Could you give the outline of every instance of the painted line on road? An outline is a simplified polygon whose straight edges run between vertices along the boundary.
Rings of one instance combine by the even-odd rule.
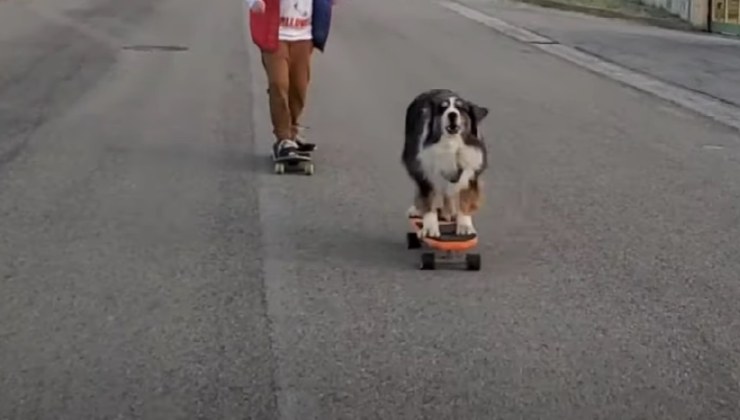
[[[249,62],[250,84],[252,99],[252,107],[251,120],[255,154],[265,161],[265,172],[257,175],[256,180],[257,197],[259,213],[259,223],[262,229],[263,286],[264,290],[262,298],[265,305],[269,331],[271,351],[274,362],[273,373],[275,399],[278,420],[292,420],[321,418],[320,403],[316,390],[303,388],[289,364],[292,355],[288,337],[295,333],[287,323],[292,310],[292,297],[289,291],[291,282],[297,282],[295,273],[281,258],[283,251],[283,239],[290,235],[283,228],[281,221],[285,219],[290,202],[285,200],[281,193],[286,178],[273,175],[270,160],[272,132],[270,127],[269,106],[264,93],[267,88],[267,77],[263,67],[258,49],[252,41],[246,4],[242,1],[242,16],[247,17],[242,27],[245,50]]]
[[[525,29],[511,24],[498,18],[493,17],[476,10],[453,2],[443,1],[438,3],[442,6],[459,14],[467,18],[482,24],[520,42],[536,44],[550,43],[554,41],[549,38],[545,37]]]
[[[735,129],[740,130],[740,108],[716,99],[710,96],[674,85],[636,71],[631,70],[593,55],[559,43],[556,41],[455,2],[441,0],[440,5],[445,8],[497,31],[508,37],[530,45],[546,53],[563,59],[588,70],[683,107]]]

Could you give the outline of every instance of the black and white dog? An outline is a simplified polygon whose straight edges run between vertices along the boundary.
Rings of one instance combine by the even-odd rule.
[[[423,225],[419,236],[440,237],[439,216],[450,220],[455,219],[457,233],[462,235],[476,233],[472,219],[473,213],[479,209],[482,196],[480,175],[487,168],[487,149],[479,134],[479,124],[488,115],[489,110],[465,99],[453,91],[445,89],[433,89],[420,94],[407,106],[405,124],[405,142],[402,155],[402,162],[417,187],[414,203],[408,211],[410,217],[422,217]]]

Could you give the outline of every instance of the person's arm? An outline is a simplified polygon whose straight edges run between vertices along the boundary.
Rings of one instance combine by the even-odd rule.
[[[249,10],[256,11],[260,11],[260,12],[265,10],[265,5],[264,0],[245,0],[245,2]]]

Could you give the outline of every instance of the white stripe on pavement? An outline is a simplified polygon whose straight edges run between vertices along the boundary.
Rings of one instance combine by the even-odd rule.
[[[501,33],[506,36],[521,42],[530,44],[534,47],[596,73],[683,107],[733,128],[740,130],[740,108],[716,99],[710,96],[671,84],[639,72],[634,71],[565,45],[560,44],[556,41],[486,14],[458,3],[447,1],[440,1],[440,5],[465,17],[482,24]]]

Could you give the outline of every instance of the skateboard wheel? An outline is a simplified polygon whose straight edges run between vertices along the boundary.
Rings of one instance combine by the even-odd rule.
[[[285,171],[285,167],[283,163],[276,163],[274,166],[274,172],[277,174],[283,174]]]
[[[408,232],[407,235],[407,245],[408,249],[417,249],[421,248],[421,242],[419,238],[416,233],[412,232]]]
[[[435,268],[435,254],[433,253],[424,253],[422,254],[421,255],[421,264],[420,266],[421,270],[434,270]]]
[[[313,163],[309,163],[304,166],[304,174],[310,176],[314,174],[314,168],[315,170]]]
[[[467,254],[465,257],[466,266],[467,270],[472,271],[479,271],[481,267],[481,258],[480,254]]]

